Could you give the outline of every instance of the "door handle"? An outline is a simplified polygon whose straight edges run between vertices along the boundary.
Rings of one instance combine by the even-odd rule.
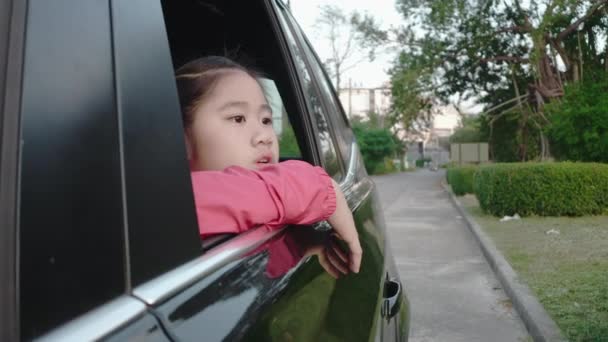
[[[384,289],[383,302],[381,311],[382,317],[386,318],[387,320],[395,316],[399,311],[401,306],[402,298],[402,288],[401,283],[397,280],[390,279],[386,279]]]

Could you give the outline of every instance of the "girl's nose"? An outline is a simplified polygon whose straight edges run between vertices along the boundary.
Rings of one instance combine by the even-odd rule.
[[[254,145],[263,144],[271,144],[273,140],[273,136],[274,132],[272,128],[273,127],[263,126],[257,129],[253,137],[253,141]]]

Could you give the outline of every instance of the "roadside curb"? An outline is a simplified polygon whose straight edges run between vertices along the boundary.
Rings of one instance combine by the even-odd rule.
[[[448,194],[451,201],[463,218],[478,242],[485,257],[504,288],[505,292],[511,300],[515,309],[519,314],[526,327],[528,332],[535,342],[558,342],[567,341],[558,327],[532,292],[527,285],[520,282],[517,275],[510,265],[488,236],[469,214],[444,182],[440,184]]]

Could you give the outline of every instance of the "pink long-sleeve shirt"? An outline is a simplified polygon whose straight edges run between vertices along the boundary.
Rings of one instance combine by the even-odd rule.
[[[282,226],[292,224],[309,224],[324,220],[334,213],[336,206],[335,191],[330,177],[323,169],[301,161],[293,160],[267,166],[260,170],[252,170],[236,166],[230,167],[222,171],[192,171],[191,175],[199,229],[201,238],[220,233],[239,233],[263,224],[270,229],[276,229]]]

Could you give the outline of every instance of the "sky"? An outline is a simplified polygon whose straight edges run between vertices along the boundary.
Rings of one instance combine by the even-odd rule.
[[[347,14],[355,10],[361,13],[367,13],[373,16],[383,29],[387,29],[391,26],[399,26],[403,21],[403,17],[397,11],[395,7],[395,0],[291,0],[291,9],[292,13],[313,45],[320,58],[324,60],[330,56],[330,51],[329,42],[320,34],[314,28],[315,21],[319,13],[319,6],[325,4],[334,5],[344,10]],[[341,86],[347,86],[349,78],[351,79],[353,86],[373,87],[377,87],[389,81],[389,77],[386,71],[390,68],[392,62],[395,57],[395,52],[382,55],[377,58],[372,62],[362,62],[356,67],[346,72],[342,78],[344,82]]]
[[[405,24],[403,16],[397,11],[394,0],[290,0],[291,11],[315,49],[322,61],[329,58],[331,54],[329,42],[314,26],[320,12],[319,7],[325,4],[334,5],[342,9],[347,14],[355,10],[361,13],[367,13],[373,16],[382,29],[401,26]],[[362,62],[356,67],[345,72],[342,77],[342,87],[347,87],[350,78],[353,86],[370,87],[380,87],[391,80],[387,72],[396,57],[396,52],[391,52],[377,57],[373,62]],[[460,104],[461,111],[472,113],[478,113],[482,110],[482,106],[476,104],[473,98]]]

